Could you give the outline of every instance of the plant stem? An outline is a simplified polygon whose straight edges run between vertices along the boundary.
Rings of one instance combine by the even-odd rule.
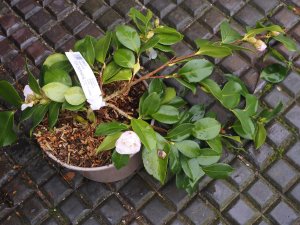
[[[110,103],[106,103],[106,106],[111,108],[115,110],[121,115],[125,117],[130,120],[134,118],[133,117],[129,115],[125,112],[116,106]]]

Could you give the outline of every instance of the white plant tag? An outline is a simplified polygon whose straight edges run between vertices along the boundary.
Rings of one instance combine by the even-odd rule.
[[[65,52],[65,53],[67,57],[74,69],[81,84],[84,93],[87,99],[88,103],[90,103],[93,110],[98,110],[102,107],[105,106],[105,102],[103,100],[101,91],[96,79],[96,78],[92,70],[86,61],[83,57],[80,52]]]

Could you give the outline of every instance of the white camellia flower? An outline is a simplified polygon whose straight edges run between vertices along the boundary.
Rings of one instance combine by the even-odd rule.
[[[102,97],[100,96],[101,97],[87,99],[88,104],[89,103],[92,110],[98,110],[102,107],[105,106],[105,102],[104,102]]]
[[[254,44],[254,45],[257,50],[262,52],[263,51],[267,48],[267,46],[263,41],[259,40],[257,40]]]
[[[131,131],[124,131],[126,132],[122,133],[118,140],[116,142],[116,151],[120,154],[134,154],[140,151],[141,146],[141,142],[138,136],[135,132]]]
[[[23,92],[25,99],[25,104],[24,102],[21,106],[21,109],[22,111],[29,107],[31,107],[35,104],[34,103],[32,100],[32,96],[34,96],[34,92],[32,90],[29,85],[25,85]]]

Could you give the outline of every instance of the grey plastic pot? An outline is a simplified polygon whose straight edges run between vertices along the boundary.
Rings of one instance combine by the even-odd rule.
[[[129,176],[131,175],[141,168],[142,165],[141,152],[138,153],[130,156],[130,158],[128,164],[119,170],[115,168],[113,164],[112,164],[105,166],[88,168],[75,166],[67,164],[63,162],[58,159],[48,151],[45,151],[48,156],[62,166],[71,170],[80,172],[83,176],[91,180],[104,183],[108,183],[118,181],[124,179]]]

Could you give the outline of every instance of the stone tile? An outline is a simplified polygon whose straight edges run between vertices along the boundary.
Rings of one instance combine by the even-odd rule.
[[[180,42],[179,42],[172,46],[172,48],[174,51],[176,56],[185,55],[186,55],[193,52],[191,49],[191,48],[188,44],[183,41],[182,41]]]
[[[216,216],[215,212],[204,202],[200,199],[198,198],[194,198],[196,199],[192,201],[183,212],[185,216],[186,216],[195,224],[202,225],[206,224],[210,224],[217,219]]]
[[[247,26],[254,26],[256,22],[264,17],[262,13],[261,13],[255,8],[249,4],[248,4],[244,7],[234,16],[238,21]]]
[[[0,24],[6,35],[9,36],[18,29],[22,26],[22,24],[19,18],[18,19],[15,15],[7,14],[9,15],[5,15],[1,17],[0,18]]]
[[[53,14],[55,15],[56,19],[60,20],[64,17],[69,13],[70,13],[72,9],[72,5],[66,1],[58,0],[52,0],[47,6],[52,13]]]
[[[2,225],[23,225],[23,221],[22,223],[18,216],[15,215],[17,214],[13,214],[9,216],[3,221]]]
[[[292,135],[292,133],[285,127],[281,124],[277,122],[276,122],[267,128],[267,137],[278,147],[282,146],[287,143],[288,143],[289,139],[291,139]]]
[[[1,155],[0,156],[0,190],[4,183],[6,183],[10,178],[12,176],[16,173],[13,168],[13,164],[10,163],[7,157],[3,154]]]
[[[62,45],[72,37],[61,25],[55,25],[48,31],[44,34],[44,38],[56,49],[60,47]]]
[[[285,108],[289,106],[292,100],[292,98],[284,92],[283,91],[279,91],[278,88],[273,88],[272,91],[267,94],[264,98],[264,100],[270,107],[275,108],[279,102],[282,102],[284,107]]]
[[[33,61],[36,66],[40,65],[45,59],[47,56],[51,54],[51,51],[40,41],[36,41],[25,49],[26,54],[27,54],[32,61]]]
[[[215,113],[218,121],[222,123],[220,124],[225,124],[230,121],[233,117],[233,115],[227,110],[218,102],[216,102],[211,106],[213,107],[210,107],[208,112],[210,112]]]
[[[111,30],[116,26],[119,24],[120,24],[124,23],[124,19],[114,10],[111,8],[108,10],[96,20],[96,23],[105,30]]]
[[[287,194],[291,199],[295,201],[297,207],[298,206],[299,208],[300,204],[300,183],[297,183]]]
[[[76,195],[72,195],[66,199],[59,207],[64,214],[69,220],[72,224],[76,224],[83,219],[83,218],[89,211],[89,210],[81,201]]]
[[[184,0],[181,6],[189,13],[194,17],[196,17],[196,18],[202,15],[210,6],[209,2],[205,0]]]
[[[258,0],[254,0],[252,1],[256,6],[256,7],[260,9],[265,15],[269,14],[270,10],[271,11],[278,6],[279,2],[280,1],[274,0],[266,0],[262,1]]]
[[[198,86],[197,89],[195,96],[190,90],[185,96],[185,100],[189,102],[192,105],[200,104],[204,104],[206,107],[213,103],[214,101],[213,97],[205,92]]]
[[[174,213],[166,206],[164,202],[161,201],[158,197],[154,197],[151,201],[147,203],[145,207],[141,210],[141,212],[152,224],[159,225],[164,224],[168,221],[169,221],[172,216]]]
[[[299,169],[300,167],[300,141],[297,142],[287,151],[286,156],[289,160],[295,164]]]
[[[0,58],[1,62],[5,62],[8,61],[9,58],[12,58],[17,55],[18,52],[17,51],[12,45],[12,43],[10,43],[8,39],[2,39],[4,40],[0,41]]]
[[[87,35],[94,36],[92,37],[98,38],[102,36],[103,36],[103,34],[100,28],[95,25],[96,24],[91,23],[90,24],[77,34],[77,36],[81,39],[85,37]]]
[[[139,171],[139,175],[146,181],[148,182],[146,183],[149,183],[152,189],[157,190],[162,187],[161,183],[154,178],[145,171],[145,169],[141,169],[143,170]]]
[[[238,194],[237,192],[228,182],[220,180],[216,180],[209,184],[204,190],[204,195],[221,211],[223,211],[235,198]]]
[[[294,39],[299,40],[300,38],[300,24],[298,24],[294,27],[293,28],[290,32],[290,33]]]
[[[144,205],[149,199],[150,198],[154,195],[154,191],[152,191],[146,183],[137,175],[136,175],[126,184],[120,189],[120,193],[123,194],[124,197],[129,200],[132,205],[137,209]]]
[[[101,213],[107,220],[110,224],[119,224],[124,216],[128,215],[128,214],[127,210],[122,207],[122,205],[119,200],[114,196],[112,196],[104,202],[101,206],[96,209],[96,213]]]
[[[216,33],[219,29],[219,25],[220,26],[222,22],[226,20],[226,18],[217,8],[213,7],[206,12],[204,16],[201,17],[201,20],[210,27],[212,33]]]
[[[285,88],[291,93],[293,97],[298,96],[300,93],[299,87],[300,83],[300,75],[294,71],[290,73],[282,83]]]
[[[87,0],[82,6],[82,10],[94,20],[96,19],[102,14],[109,9],[109,6],[102,0]]]
[[[172,11],[176,6],[171,0],[163,0],[165,1],[158,0],[154,0],[150,2],[149,6],[152,11],[161,18],[165,17],[168,13]]]
[[[84,194],[84,199],[87,200],[93,206],[97,205],[100,202],[110,195],[110,191],[108,190],[106,186],[101,183],[99,183],[89,180],[87,180],[78,190],[82,193]]]
[[[32,0],[21,0],[23,1],[19,1],[15,6],[16,10],[26,19],[27,19],[37,12],[37,11],[41,9],[41,7],[36,1]]]
[[[92,216],[93,217],[88,218],[82,225],[100,225],[101,224],[96,218]]]
[[[189,43],[195,47],[195,40],[200,38],[201,39],[210,39],[208,38],[212,37],[212,33],[202,24],[197,21],[196,21],[184,31],[185,37]]]
[[[295,224],[296,220],[299,219],[299,214],[292,208],[286,203],[283,201],[281,201],[270,213],[271,218],[278,224],[283,225],[288,225]]]
[[[299,132],[300,132],[300,106],[297,104],[296,104],[290,109],[289,109],[285,115],[285,118],[293,125],[297,127]]]
[[[167,15],[165,19],[168,24],[172,27],[176,28],[179,31],[181,31],[187,27],[192,21],[192,17],[190,17],[188,13],[183,9],[180,7],[178,7],[173,10],[172,11],[172,12]]]
[[[242,82],[243,80],[250,93],[253,93],[255,90],[257,86],[258,82],[260,78],[260,74],[255,70],[253,69],[251,69],[245,73],[241,78]]]
[[[42,223],[42,225],[59,225],[59,223],[57,222],[58,221],[53,218],[51,218]]]
[[[240,199],[227,211],[226,216],[236,224],[241,225],[249,225],[254,223],[254,221],[256,221],[259,216],[259,212],[254,208],[247,202],[243,199]]]
[[[50,13],[45,10],[42,9],[40,10],[28,19],[28,21],[35,30],[39,33],[44,33],[48,28],[49,30],[50,25],[54,23],[54,21]]]
[[[248,49],[250,50],[245,50],[241,51],[241,54],[247,59],[251,62],[250,63],[254,65],[257,61],[263,56],[264,52],[261,52],[257,51],[255,47],[250,43],[246,42],[245,42],[240,45],[243,47]],[[257,66],[255,65],[252,70],[261,69]],[[243,30],[242,35],[244,32]],[[257,67],[259,68],[254,68]]]
[[[287,9],[288,8],[283,7],[280,11],[276,12],[276,13],[272,18],[275,22],[277,24],[281,26],[283,26],[287,29],[289,29],[296,24],[299,19],[292,11]]]
[[[33,196],[32,198],[28,200],[20,207],[23,214],[30,222],[30,224],[34,225],[39,223],[39,222],[44,220],[48,215],[48,210],[37,196]]]
[[[75,172],[71,170],[64,168],[63,167],[60,171],[61,174],[64,180],[74,189],[78,188],[82,183],[84,179],[84,178],[79,172]]]
[[[37,36],[36,38],[31,31],[26,27],[22,27],[24,28],[19,29],[11,35],[11,36],[15,42],[18,47],[22,50],[28,46],[30,44],[37,40]]]
[[[244,1],[240,0],[217,0],[216,3],[222,10],[226,12],[226,14],[230,15],[231,16],[237,12],[245,3]]]
[[[260,210],[264,210],[274,202],[277,198],[278,197],[271,186],[261,179],[259,179],[246,191],[247,195],[258,205]]]
[[[284,160],[281,159],[274,163],[271,168],[270,167],[266,173],[266,174],[280,189],[283,193],[287,191],[297,180],[299,176],[298,172],[288,163]]]
[[[119,0],[115,6],[114,8],[124,17],[126,17],[128,20],[129,16],[128,15],[131,8],[135,8],[139,10],[143,9],[142,8],[135,0],[129,0],[125,1]]]
[[[254,172],[247,166],[242,162],[240,160],[236,159],[231,165],[234,169],[233,173],[230,174],[230,178],[234,184],[238,187],[239,190],[243,190],[246,187],[254,180],[255,176]]]
[[[290,51],[286,49],[286,48],[283,44],[279,43],[275,46],[275,49],[281,53],[286,59],[291,60],[293,60],[300,54],[296,51]],[[299,47],[299,44],[298,45]]]
[[[19,53],[18,55],[7,58],[7,62],[6,65],[7,69],[16,80],[20,80],[25,74],[25,60],[24,56]],[[23,161],[27,159],[25,159],[20,159],[20,161]]]
[[[260,149],[255,149],[254,145],[252,144],[246,149],[248,156],[249,160],[252,162],[262,171],[271,163],[274,156],[275,156],[275,152],[272,148],[271,146],[266,143],[259,148]]]
[[[221,62],[221,66],[227,71],[235,75],[240,76],[249,68],[249,64],[239,55],[235,53],[233,53],[233,55],[227,57]]]
[[[66,27],[72,34],[76,34],[77,33],[87,26],[90,22],[86,19],[84,15],[83,15],[77,11],[74,11],[65,18],[63,22]]]
[[[59,176],[56,175],[47,182],[43,185],[44,192],[45,191],[51,200],[52,204],[55,206],[57,205],[72,192],[72,189],[66,184],[63,181]]]

